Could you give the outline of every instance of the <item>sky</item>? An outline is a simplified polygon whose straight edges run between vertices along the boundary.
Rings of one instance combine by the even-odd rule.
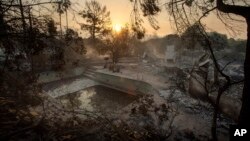
[[[130,17],[132,10],[132,3],[128,0],[97,0],[101,5],[105,5],[110,12],[110,14],[113,25],[117,24],[121,25],[125,25],[126,23],[130,23]],[[162,10],[156,17],[159,23],[160,29],[158,30],[154,30],[150,25],[146,18],[144,18],[144,26],[146,29],[147,34],[160,36],[164,36],[166,35],[175,33],[175,31],[172,27],[169,21],[169,16],[164,8],[162,8]],[[211,31],[215,31],[220,33],[227,34],[229,38],[230,37],[237,38],[246,39],[246,25],[245,23],[237,26],[241,27],[242,31],[241,33],[236,36],[234,36],[228,33],[223,24],[217,19],[215,15],[210,15],[202,22],[207,25],[209,30]],[[77,14],[80,10],[83,10],[86,0],[71,0],[72,4],[72,8],[69,12],[69,27],[79,30],[80,27],[79,24],[84,22],[82,18]],[[82,31],[83,36],[87,35],[87,33]],[[66,22],[63,17],[63,23],[67,23]]]

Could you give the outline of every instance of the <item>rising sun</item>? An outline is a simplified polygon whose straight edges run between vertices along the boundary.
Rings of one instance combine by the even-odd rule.
[[[123,27],[119,24],[114,24],[113,26],[113,30],[117,32],[120,32],[122,28]]]

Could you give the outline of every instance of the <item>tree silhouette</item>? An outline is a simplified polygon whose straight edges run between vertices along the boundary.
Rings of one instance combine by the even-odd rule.
[[[94,0],[90,1],[88,1],[85,3],[85,7],[83,11],[78,14],[81,16],[84,20],[85,18],[85,23],[83,23],[82,22],[81,27],[83,30],[87,30],[90,34],[92,39],[95,40],[97,36],[100,36],[105,34],[110,31],[109,25],[111,24],[110,17],[110,12],[108,11],[107,10],[106,6],[102,6],[101,4]]]
[[[202,44],[200,32],[199,32],[201,27],[199,26],[201,25],[195,24],[187,28],[181,36],[182,39],[185,43],[186,48],[190,49],[194,49],[197,43]]]
[[[109,53],[113,63],[114,64],[118,63],[119,59],[120,58],[128,53],[130,45],[130,42],[129,42],[131,38],[129,29],[127,28],[129,27],[123,27],[120,32],[114,32],[110,33],[108,37],[103,41],[104,43],[104,50]]]
[[[209,38],[211,42],[212,46],[215,50],[221,50],[225,48],[226,46],[226,49],[229,45],[228,44],[228,40],[226,35],[215,32],[211,32],[209,35]]]
[[[48,36],[52,38],[53,37],[55,37],[57,33],[57,29],[55,23],[56,22],[52,19],[49,19],[48,23],[47,21],[47,28]]]

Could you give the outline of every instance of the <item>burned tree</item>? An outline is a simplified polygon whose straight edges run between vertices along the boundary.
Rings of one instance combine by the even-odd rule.
[[[70,47],[76,52],[82,55],[85,54],[86,54],[87,51],[85,45],[84,47],[84,42],[82,37],[80,37],[76,31],[72,29],[71,30],[70,28],[66,30],[65,38],[66,44]]]
[[[109,54],[111,59],[112,59],[112,64],[113,68],[115,68],[117,63],[118,63],[119,59],[127,54],[129,50],[130,44],[129,42],[131,38],[130,37],[130,33],[128,27],[123,27],[120,32],[114,32],[109,34],[103,42],[104,47],[101,49],[103,50]],[[113,71],[115,70],[113,69],[112,69]]]

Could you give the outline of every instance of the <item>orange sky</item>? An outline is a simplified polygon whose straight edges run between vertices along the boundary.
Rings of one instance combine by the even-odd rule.
[[[103,5],[106,5],[108,10],[111,12],[111,17],[113,25],[114,24],[119,24],[123,25],[130,22],[130,16],[132,9],[132,5],[129,0],[96,0],[99,2]],[[161,13],[157,16],[157,19],[159,23],[160,29],[156,31],[150,26],[146,18],[144,21],[144,26],[146,27],[147,33],[148,34],[155,34],[159,36],[163,36],[169,34],[174,33],[174,29],[172,29],[169,21],[169,17],[166,10],[164,8]],[[78,16],[76,11],[83,9],[84,5],[84,4],[86,0],[71,0],[73,4],[72,5],[73,9],[75,10],[74,12],[71,11],[69,14],[70,27],[78,28],[79,30],[79,24],[78,26],[77,22],[83,22],[82,17]],[[207,18],[204,22],[208,27],[208,28],[221,33],[226,34],[230,37],[232,37],[233,36],[229,35],[224,26],[216,17],[212,15]],[[242,24],[244,25],[238,25],[243,28],[242,29],[243,32],[235,37],[233,38],[241,38],[246,39],[246,24]],[[73,19],[73,14],[76,15]]]

